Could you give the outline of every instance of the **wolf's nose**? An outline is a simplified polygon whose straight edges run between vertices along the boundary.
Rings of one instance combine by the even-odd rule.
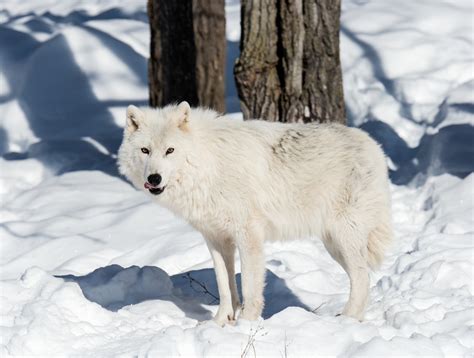
[[[147,179],[149,183],[153,185],[154,186],[158,186],[160,183],[162,179],[160,174],[150,174]]]

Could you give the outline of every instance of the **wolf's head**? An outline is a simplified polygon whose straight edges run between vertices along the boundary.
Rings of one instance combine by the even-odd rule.
[[[172,105],[159,109],[146,109],[142,110],[132,105],[127,108],[127,117],[123,140],[118,155],[118,164],[120,172],[130,180],[137,188],[145,190],[154,195],[160,195],[179,181],[179,171],[186,159],[186,154],[192,151],[192,140],[190,140],[189,125],[190,107],[187,102],[183,102],[178,105]]]

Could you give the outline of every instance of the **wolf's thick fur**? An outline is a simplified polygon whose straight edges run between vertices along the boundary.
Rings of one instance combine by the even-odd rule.
[[[191,109],[185,101],[177,106],[168,106],[161,109],[139,109],[131,105],[127,111],[127,124],[119,154],[119,170],[138,188],[143,189],[149,175],[160,174],[162,183],[152,187],[147,183],[150,194],[158,202],[185,219],[204,235],[214,262],[220,298],[220,306],[215,319],[220,324],[233,320],[240,304],[235,282],[234,265],[235,250],[239,250],[242,272],[242,290],[244,303],[239,317],[252,320],[258,318],[262,311],[265,264],[263,249],[263,240],[286,240],[319,236],[332,257],[343,267],[350,277],[350,297],[342,313],[362,320],[368,298],[369,288],[368,269],[377,267],[382,260],[385,248],[392,239],[389,188],[385,158],[379,146],[366,134],[360,130],[335,124],[285,124],[254,120],[250,121],[231,120],[213,111],[199,108]]]

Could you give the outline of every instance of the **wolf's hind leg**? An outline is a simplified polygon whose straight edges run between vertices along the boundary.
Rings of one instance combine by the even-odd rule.
[[[350,295],[349,299],[342,313],[347,316],[353,317],[361,321],[363,320],[366,306],[367,306],[369,294],[369,277],[367,268],[363,266],[364,262],[361,259],[357,262],[351,262],[346,269],[350,279]]]
[[[368,264],[367,237],[357,227],[354,223],[345,222],[345,220],[336,224],[330,234],[327,235],[324,243],[331,255],[344,269],[348,275],[350,280],[350,292],[349,299],[344,308],[343,314],[360,320],[363,320],[365,309],[368,301],[369,293],[369,275]]]
[[[214,319],[215,322],[222,325],[230,321],[235,320],[236,311],[240,305],[240,301],[237,291],[234,262],[235,258],[235,246],[229,239],[219,241],[215,240],[211,241],[207,241],[208,245],[214,264],[219,294],[220,303],[218,311]]]

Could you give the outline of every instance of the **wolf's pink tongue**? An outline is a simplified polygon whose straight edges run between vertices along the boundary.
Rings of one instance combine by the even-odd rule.
[[[144,187],[147,189],[151,189],[155,188],[153,185],[148,182],[145,182]]]

